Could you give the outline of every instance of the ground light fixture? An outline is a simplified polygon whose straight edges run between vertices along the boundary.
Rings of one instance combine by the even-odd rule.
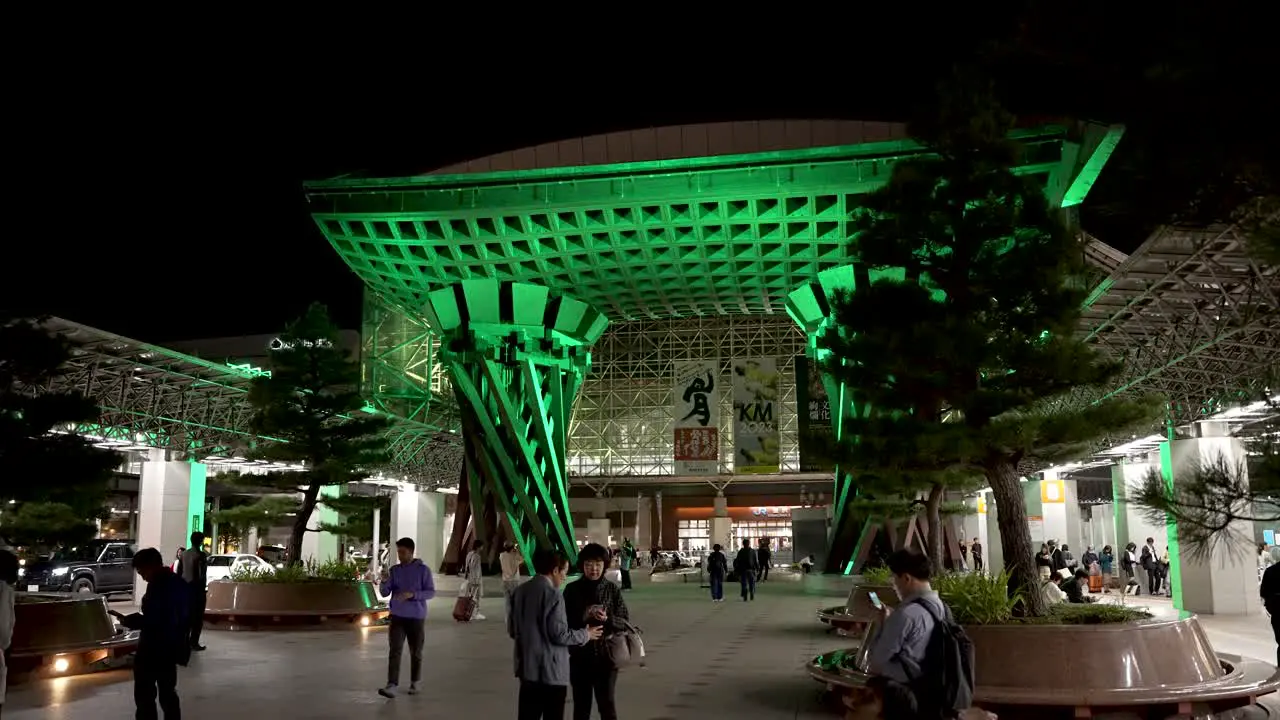
[[[64,656],[56,656],[52,664],[53,673],[61,674],[66,672],[70,669],[71,665],[70,659]]]

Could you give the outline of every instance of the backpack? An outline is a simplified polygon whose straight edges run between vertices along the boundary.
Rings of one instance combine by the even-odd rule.
[[[922,717],[952,718],[971,707],[974,693],[974,672],[975,656],[972,642],[960,625],[956,623],[948,608],[940,617],[931,604],[920,598],[912,602],[921,606],[933,617],[935,624],[921,667],[921,676],[912,686]]]

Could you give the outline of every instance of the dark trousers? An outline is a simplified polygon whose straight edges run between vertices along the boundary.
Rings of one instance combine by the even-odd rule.
[[[1160,580],[1159,571],[1154,568],[1144,568],[1146,572],[1148,581],[1148,593],[1153,595],[1160,591]]]
[[[1277,665],[1280,665],[1280,606],[1266,607],[1270,613],[1270,620],[1273,631],[1274,638],[1277,644]]]
[[[203,628],[204,614],[207,603],[207,591],[192,591],[189,595],[190,602],[189,613],[189,641],[192,648],[198,647]]]
[[[712,574],[709,579],[710,583],[711,596],[713,600],[722,600],[724,595],[723,591],[724,577],[721,575]]]
[[[755,589],[756,583],[755,574],[752,570],[748,570],[741,573],[739,578],[741,587],[741,595],[743,600],[754,599]]]
[[[563,720],[567,691],[566,687],[526,681],[521,680],[518,703],[518,720]]]
[[[402,661],[402,651],[407,639],[410,655],[410,682],[417,682],[421,680],[422,654],[424,643],[424,620],[393,616],[390,619],[389,630],[388,685],[398,685]]]
[[[631,573],[629,569],[621,569],[622,589],[627,590],[632,588]]]
[[[617,720],[615,697],[616,682],[618,673],[616,669],[602,665],[600,660],[592,655],[581,660],[571,662],[571,682],[573,693],[573,720],[590,720],[593,696],[598,707],[600,720]]]
[[[160,717],[156,705],[157,697],[165,720],[180,720],[181,716],[179,698],[176,691],[177,673],[177,664],[172,661],[154,661],[141,656],[135,659],[134,672],[134,694],[137,720],[156,720]]]
[[[760,581],[764,581],[768,579],[770,568],[769,564],[763,564],[758,571],[757,579]]]

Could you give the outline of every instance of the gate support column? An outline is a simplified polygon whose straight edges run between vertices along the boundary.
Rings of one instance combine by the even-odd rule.
[[[573,403],[590,367],[590,347],[607,328],[608,318],[586,304],[566,296],[552,297],[548,288],[530,284],[485,279],[465,281],[428,294],[426,308],[431,326],[444,337],[440,358],[448,369],[463,417],[467,471],[473,506],[479,499],[481,486],[493,490],[530,568],[533,549],[540,547],[557,550],[576,562],[577,555],[569,506],[566,444]]]

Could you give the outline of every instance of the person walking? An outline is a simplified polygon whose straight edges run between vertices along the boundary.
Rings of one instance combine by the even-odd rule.
[[[619,586],[604,577],[605,568],[608,561],[608,551],[599,544],[589,543],[578,553],[583,576],[565,586],[563,593],[569,629],[576,630],[598,626],[603,629],[603,637],[629,630],[629,612]],[[604,641],[592,641],[569,650],[574,720],[590,720],[593,697],[601,720],[617,720],[615,696],[618,668],[610,664]]]
[[[753,601],[756,587],[756,575],[759,565],[755,550],[751,548],[749,539],[743,538],[741,548],[734,559],[734,571],[740,581],[742,601]]]
[[[718,543],[713,545],[712,551],[707,558],[707,568],[710,586],[711,597],[714,602],[723,602],[723,589],[724,581],[728,571],[728,563],[727,558],[722,551],[722,546]]]
[[[757,577],[757,581],[763,582],[768,580],[771,563],[771,552],[769,542],[767,538],[762,538],[757,541],[758,548],[756,553],[758,565]]]
[[[504,591],[504,598],[509,611],[509,606],[511,595],[520,583],[520,574],[519,569],[522,561],[522,557],[515,543],[508,543],[499,557]]]
[[[978,537],[976,537],[972,540],[971,549],[974,571],[980,574],[983,572],[985,564],[983,553],[983,546]]]
[[[485,616],[478,611],[483,594],[483,541],[477,540],[465,560],[463,593],[470,596],[474,602],[474,612],[468,620],[484,620]]]
[[[146,547],[133,556],[132,566],[147,586],[141,602],[141,612],[128,615],[109,610],[127,628],[140,631],[139,642],[134,657],[134,695],[137,720],[158,720],[157,700],[166,720],[180,720],[181,714],[179,697],[177,693],[177,665],[188,665],[191,651],[190,637],[188,584],[166,566],[159,550]]]
[[[17,556],[8,549],[0,549],[0,711],[2,711],[7,691],[7,673],[6,654],[11,643],[15,622],[15,588],[18,581],[19,562]]]
[[[559,590],[567,575],[569,564],[565,557],[553,551],[539,548],[532,557],[534,576],[515,590],[506,620],[508,635],[514,642],[515,676],[520,682],[517,720],[563,720],[567,689],[570,682],[569,647],[582,645],[603,635],[603,627],[598,625],[576,630],[569,629],[563,596]]]
[[[429,567],[414,556],[415,544],[411,538],[405,537],[396,541],[397,564],[384,571],[385,576],[381,584],[381,594],[390,597],[389,649],[387,685],[377,691],[384,697],[393,698],[397,695],[404,645],[408,642],[410,658],[410,680],[409,695],[420,691],[427,602],[435,596],[434,578]]]
[[[637,558],[635,549],[630,540],[626,539],[621,550],[620,565],[621,581],[621,590],[632,590],[631,569]]]
[[[207,578],[208,556],[203,550],[204,534],[198,531],[192,533],[190,537],[191,546],[181,553],[176,571],[188,585],[189,611],[189,641],[192,651],[202,651],[206,649],[200,642],[203,626],[203,619],[207,601]]]

